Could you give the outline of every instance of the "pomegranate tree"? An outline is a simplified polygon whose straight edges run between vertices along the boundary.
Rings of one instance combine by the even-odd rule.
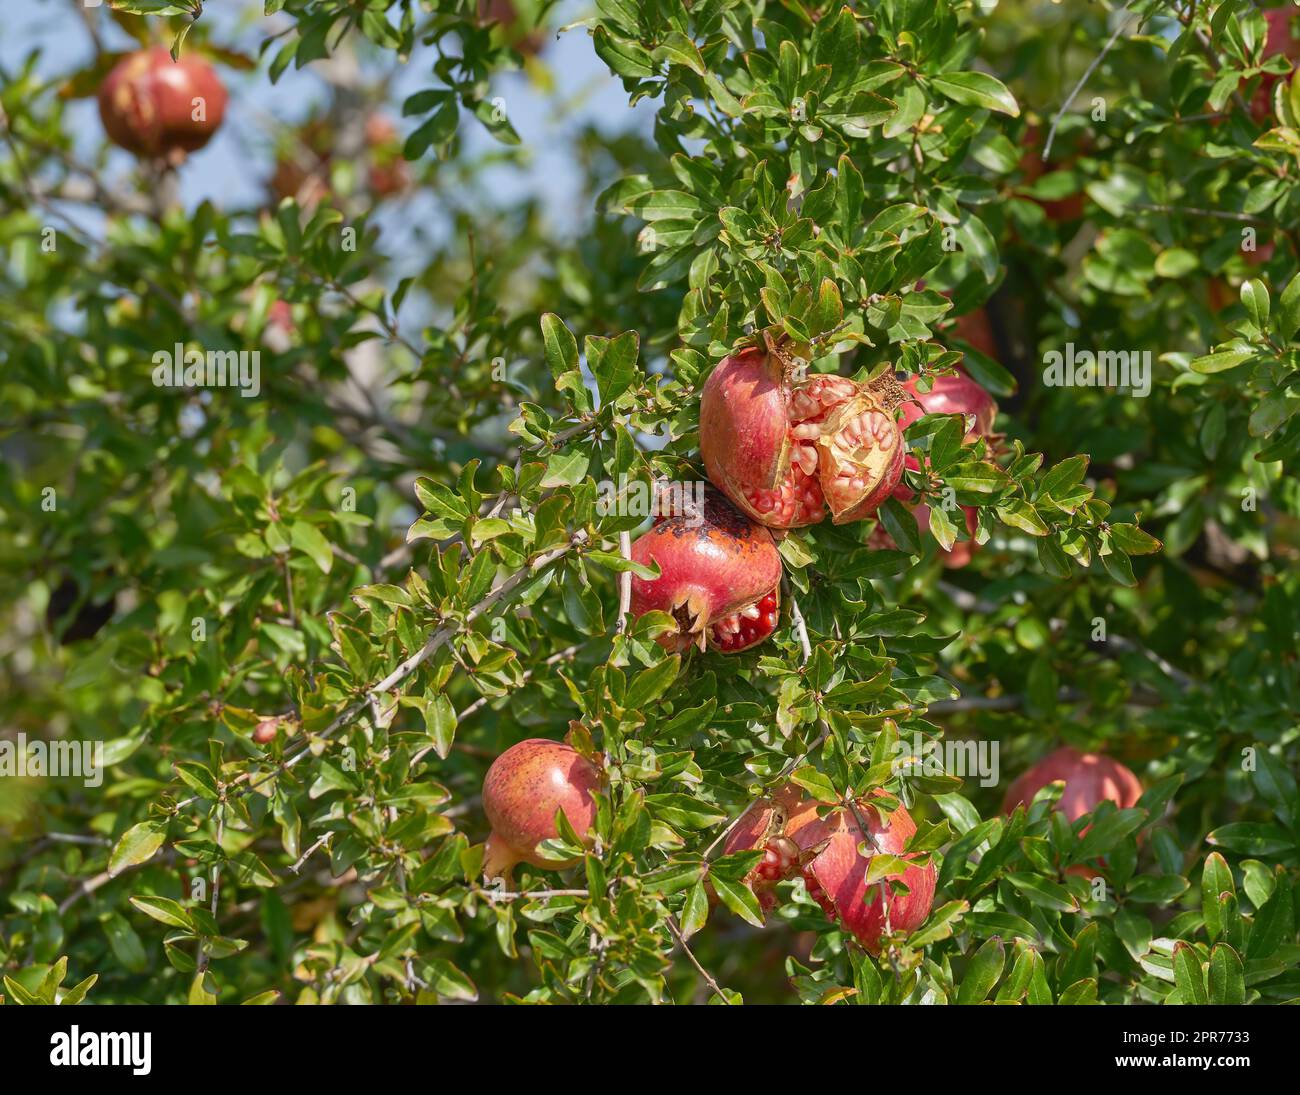
[[[708,490],[700,513],[674,515],[661,520],[632,544],[631,559],[646,566],[657,564],[661,573],[657,579],[632,577],[631,611],[636,617],[653,610],[670,613],[678,624],[678,630],[660,637],[661,644],[671,650],[710,646],[724,653],[736,653],[762,642],[774,632],[779,614],[780,555],[768,530],[751,522],[716,491]]]
[[[560,809],[578,835],[585,839],[597,813],[594,794],[602,785],[601,771],[570,745],[547,739],[526,739],[503,752],[490,766],[483,785],[483,808],[491,827],[483,866],[486,878],[508,878],[513,867],[521,862],[549,869],[562,869],[578,862],[547,860],[537,854],[536,845],[558,835],[555,818]]]
[[[867,874],[876,853],[914,860],[916,856],[903,850],[917,829],[907,810],[900,806],[888,814],[874,800],[884,793],[878,791],[855,802],[855,811],[841,805],[820,816],[818,804],[808,799],[791,811],[785,834],[804,853],[817,853],[809,858],[803,854],[801,870],[809,895],[816,900],[828,917],[853,934],[871,953],[879,953],[882,937],[888,932],[912,932],[926,919],[932,907],[936,881],[935,866],[911,864],[868,884]],[[860,827],[859,817],[866,826],[866,835]]]
[[[174,62],[167,48],[159,46],[129,54],[113,68],[98,90],[98,107],[105,130],[113,142],[140,157],[160,158],[174,164],[206,145],[221,124],[227,99],[226,89],[212,67],[202,59],[189,53]]]
[[[710,375],[702,392],[700,410],[700,449],[709,479],[751,518],[771,528],[786,529],[820,523],[829,511],[835,524],[845,524],[869,516],[889,495],[902,476],[904,445],[891,403],[881,391],[835,374],[815,374],[802,379],[786,354],[750,348],[724,358]]]

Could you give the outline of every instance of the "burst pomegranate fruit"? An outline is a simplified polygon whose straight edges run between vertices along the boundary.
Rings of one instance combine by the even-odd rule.
[[[1081,752],[1067,746],[1058,749],[1041,760],[1012,782],[1004,798],[1003,813],[1010,813],[1018,804],[1028,805],[1038,791],[1055,781],[1064,781],[1065,787],[1056,806],[1072,822],[1095,809],[1101,801],[1110,800],[1122,808],[1134,807],[1144,790],[1137,776],[1123,764],[1103,754]]]
[[[750,517],[768,527],[786,529],[814,524],[823,520],[828,508],[835,524],[854,522],[872,514],[896,486],[903,471],[904,445],[889,402],[875,390],[838,375],[817,374],[795,382],[792,362],[781,354],[752,348],[731,355],[721,361],[708,378],[701,396],[700,419],[701,452],[710,480]]]
[[[906,843],[917,832],[914,821],[902,806],[887,815],[874,801],[880,792],[857,801],[856,810],[868,830],[864,836],[852,811],[840,806],[819,818],[817,805],[808,799],[791,812],[784,835],[800,849],[803,877],[810,896],[821,906],[827,917],[855,936],[871,953],[879,953],[883,936],[888,932],[911,932],[922,924],[932,908],[936,879],[935,866],[910,864],[901,872],[891,873],[868,885],[865,878],[875,854],[899,855],[910,861],[917,856],[903,853]]]
[[[800,847],[785,834],[792,813],[801,807],[801,797],[794,785],[787,785],[773,795],[754,802],[730,832],[724,845],[725,855],[762,848],[764,856],[743,880],[751,887],[764,912],[770,912],[776,905],[775,887],[778,882],[793,877],[799,867]]]
[[[110,140],[140,157],[162,158],[174,163],[206,145],[221,123],[227,100],[226,89],[211,66],[200,58],[187,53],[174,63],[167,48],[160,46],[130,54],[113,68],[98,91],[98,104],[102,122]]]
[[[492,830],[487,842],[483,871],[488,878],[508,878],[514,866],[521,862],[553,870],[575,865],[576,861],[557,862],[539,857],[535,846],[558,835],[555,818],[560,809],[575,831],[585,839],[597,813],[593,796],[603,783],[599,770],[570,745],[546,739],[528,739],[511,747],[495,759],[486,775],[483,788],[483,807]]]
[[[678,631],[661,636],[659,642],[669,650],[680,651],[695,645],[702,649],[707,645],[725,653],[737,653],[767,639],[775,629],[779,614],[780,555],[770,533],[741,514],[716,491],[707,490],[701,512],[675,515],[661,520],[632,544],[631,558],[642,565],[657,564],[661,572],[658,579],[632,578],[631,611],[636,617],[653,610],[668,612],[678,623]]]

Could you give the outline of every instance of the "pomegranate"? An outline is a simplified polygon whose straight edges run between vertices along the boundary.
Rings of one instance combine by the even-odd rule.
[[[140,157],[163,158],[176,165],[188,154],[206,145],[221,123],[227,99],[226,90],[213,68],[201,58],[187,54],[174,63],[167,48],[159,46],[129,54],[112,69],[98,91],[99,114],[111,141]]]
[[[251,736],[254,743],[266,745],[275,740],[280,720],[274,716],[269,716],[260,720],[255,727]]]
[[[799,868],[800,848],[785,833],[791,812],[802,805],[797,787],[787,785],[770,797],[761,799],[752,804],[729,834],[724,846],[725,855],[760,848],[764,851],[764,856],[745,878],[745,882],[751,887],[765,913],[772,910],[776,903],[775,887],[778,882],[793,877]]]
[[[485,778],[483,789],[483,808],[492,829],[487,844],[483,870],[487,878],[508,878],[515,864],[522,862],[554,870],[574,865],[578,860],[561,862],[540,858],[535,846],[558,835],[554,817],[560,809],[579,836],[586,837],[597,813],[593,795],[602,785],[601,772],[570,745],[546,739],[527,739],[509,748],[494,760]]]
[[[935,377],[929,392],[920,392],[916,376],[909,377],[902,386],[912,399],[902,405],[899,423],[902,430],[927,414],[963,414],[967,427],[965,440],[969,443],[980,438],[995,438],[994,426],[998,406],[990,393],[963,372]],[[974,507],[962,506],[964,523],[971,539],[957,542],[951,548],[941,552],[941,561],[946,568],[958,569],[969,564],[977,546],[973,539],[977,526],[977,512]],[[897,546],[882,526],[877,526],[868,542],[875,549],[892,549]],[[929,526],[929,506],[924,502],[915,504],[913,511],[919,525]],[[911,502],[915,493],[901,481],[892,493],[902,502]],[[916,457],[908,455],[904,464],[911,470],[920,470],[920,464]]]
[[[1103,754],[1095,753],[1081,753],[1068,745],[1048,755],[1019,776],[1008,788],[1003,803],[1003,813],[1009,813],[1020,803],[1028,805],[1039,790],[1056,780],[1066,784],[1056,807],[1072,822],[1095,809],[1102,800],[1110,800],[1122,808],[1132,808],[1141,796],[1143,788],[1136,775],[1121,763]]]
[[[1104,754],[1082,753],[1067,745],[1051,753],[1018,777],[1009,787],[1003,802],[1003,813],[1010,813],[1021,803],[1027,807],[1039,790],[1055,781],[1063,781],[1065,786],[1055,807],[1072,823],[1085,814],[1091,812],[1104,800],[1114,801],[1121,810],[1135,806],[1143,791],[1140,781],[1130,769]],[[1098,873],[1084,864],[1067,867],[1066,874],[1091,879]]]
[[[701,453],[710,479],[748,516],[768,527],[786,529],[822,522],[829,507],[834,524],[843,524],[869,517],[894,488],[902,476],[904,445],[890,402],[875,389],[837,375],[817,374],[796,382],[791,360],[782,353],[750,348],[724,358],[710,375],[702,393],[700,412]]]
[[[1263,52],[1264,60],[1280,53],[1293,62],[1300,61],[1300,39],[1291,34],[1291,20],[1296,10],[1290,6],[1264,11],[1268,31]],[[1283,74],[1263,73],[1260,77],[1260,83],[1249,103],[1251,117],[1257,124],[1264,125],[1276,124],[1273,114],[1273,90],[1278,82],[1288,78]]]
[[[912,932],[926,919],[932,907],[936,881],[934,865],[909,865],[900,873],[892,873],[868,885],[865,878],[874,854],[901,855],[906,844],[916,831],[915,823],[901,806],[887,816],[871,800],[882,793],[878,791],[857,801],[856,810],[868,828],[865,838],[851,810],[841,806],[818,818],[817,804],[807,799],[791,812],[785,834],[801,850],[802,874],[809,894],[829,917],[855,936],[871,953],[878,953],[886,930]],[[901,882],[909,892],[903,894],[892,884]],[[865,842],[866,854],[859,853],[859,846]]]
[[[971,441],[981,437],[987,438],[993,436],[997,405],[989,392],[963,372],[959,371],[954,374],[933,377],[929,392],[920,392],[917,377],[912,376],[902,383],[903,390],[912,398],[902,404],[899,426],[904,429],[927,414],[963,414],[967,425],[966,440]],[[908,467],[918,467],[912,463],[913,458],[908,458]]]
[[[767,639],[775,629],[779,613],[780,555],[768,530],[751,522],[716,491],[706,490],[701,514],[679,514],[660,520],[632,544],[631,559],[646,566],[656,562],[662,572],[657,580],[632,576],[631,611],[635,617],[656,609],[673,615],[680,630],[660,637],[659,642],[673,652],[707,645],[726,653],[740,652]]]

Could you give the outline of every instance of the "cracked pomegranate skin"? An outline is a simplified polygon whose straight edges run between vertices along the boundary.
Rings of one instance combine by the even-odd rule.
[[[205,146],[222,122],[227,99],[226,89],[212,67],[203,59],[187,54],[174,63],[167,48],[160,46],[130,54],[114,67],[99,89],[98,104],[102,122],[110,140],[138,156],[173,157],[197,150]],[[195,120],[196,100],[202,100],[202,119]]]
[[[656,580],[632,575],[630,610],[635,617],[654,610],[670,613],[679,623],[679,632],[661,636],[659,642],[670,650],[683,650],[692,645],[712,647],[726,653],[739,652],[765,640],[775,629],[779,611],[780,555],[770,533],[741,514],[717,491],[706,490],[702,516],[678,515],[661,520],[632,544],[631,559],[646,566],[656,562],[662,573]]]
[[[847,808],[839,807],[819,819],[815,802],[807,800],[792,813],[785,833],[804,853],[827,841],[825,848],[804,866],[803,874],[809,893],[829,917],[851,933],[872,953],[879,953],[887,906],[892,931],[911,932],[922,924],[932,909],[936,880],[934,864],[908,865],[904,871],[883,876],[887,896],[882,904],[880,879],[866,886],[865,878],[873,855],[860,855],[857,846],[865,841],[855,819]],[[868,829],[867,848],[898,856],[917,829],[913,820],[902,806],[887,817],[870,801],[875,795],[859,799],[856,807]],[[901,881],[910,891],[903,895],[889,884]]]
[[[598,769],[568,744],[547,739],[525,739],[497,757],[488,770],[483,787],[483,808],[492,829],[483,865],[486,877],[508,877],[512,867],[520,862],[549,869],[564,869],[578,861],[558,862],[541,858],[534,849],[539,842],[556,837],[555,813],[560,809],[579,836],[585,839],[597,813],[593,795],[602,785]]]
[[[788,784],[772,795],[753,802],[728,835],[724,845],[724,855],[762,848],[765,854],[745,878],[758,899],[764,913],[772,912],[777,902],[775,888],[777,882],[793,877],[798,871],[799,846],[785,834],[791,815],[801,806],[801,797],[795,785]]]
[[[778,357],[751,347],[727,356],[714,368],[702,390],[700,408],[700,450],[709,479],[746,515],[769,528],[787,529],[820,523],[829,512],[835,524],[851,523],[871,515],[895,488],[903,472],[904,442],[893,415],[870,388],[837,374],[815,374],[793,381]]]

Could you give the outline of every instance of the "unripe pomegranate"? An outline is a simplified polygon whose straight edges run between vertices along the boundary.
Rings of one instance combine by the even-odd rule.
[[[1065,786],[1056,806],[1071,822],[1092,811],[1104,800],[1115,802],[1121,809],[1135,806],[1143,791],[1139,778],[1127,767],[1110,757],[1097,753],[1083,753],[1065,745],[1041,760],[1012,782],[1003,800],[1003,813],[1010,813],[1021,803],[1028,805],[1039,790],[1055,781],[1063,781]]]
[[[835,525],[868,517],[889,495],[902,476],[904,444],[892,410],[875,390],[838,375],[818,374],[796,381],[786,359],[753,347],[728,356],[715,367],[702,392],[700,411],[701,452],[710,480],[750,517],[769,527],[786,529],[820,523],[829,509]]]
[[[857,801],[856,810],[868,828],[865,838],[852,811],[843,806],[819,818],[817,804],[808,800],[791,814],[785,834],[805,853],[802,874],[810,896],[819,903],[827,916],[856,937],[871,953],[878,953],[885,930],[911,932],[922,924],[932,908],[936,879],[934,865],[909,865],[900,873],[892,873],[868,885],[865,878],[874,854],[902,855],[906,842],[916,833],[916,825],[902,806],[887,816],[872,801],[881,791]],[[901,893],[894,884],[901,882],[909,892]],[[857,849],[865,843],[865,855]],[[914,853],[902,857],[914,860]],[[806,853],[817,851],[809,860]]]
[[[276,737],[280,719],[275,716],[269,716],[260,720],[255,727],[251,736],[255,743],[264,745],[273,742]]]
[[[174,63],[167,48],[159,46],[128,55],[113,68],[98,91],[99,114],[111,141],[140,157],[163,157],[173,164],[206,145],[221,123],[227,99],[227,92],[211,65],[190,53]]]
[[[549,869],[561,869],[574,865],[578,860],[559,862],[541,858],[536,851],[538,843],[558,836],[554,815],[561,809],[577,834],[585,839],[597,813],[593,795],[602,785],[601,772],[570,745],[546,739],[527,739],[511,747],[495,759],[486,775],[483,788],[483,808],[492,829],[487,844],[483,870],[487,878],[508,878],[515,864],[521,862]]]
[[[737,653],[765,640],[775,629],[779,614],[780,555],[768,530],[748,520],[715,491],[707,489],[701,513],[670,516],[658,522],[632,544],[631,559],[643,565],[657,564],[662,574],[655,580],[632,575],[631,612],[635,617],[654,610],[668,612],[678,622],[678,631],[661,636],[659,640],[668,650],[681,651],[694,644],[703,650],[707,645],[726,653]]]

